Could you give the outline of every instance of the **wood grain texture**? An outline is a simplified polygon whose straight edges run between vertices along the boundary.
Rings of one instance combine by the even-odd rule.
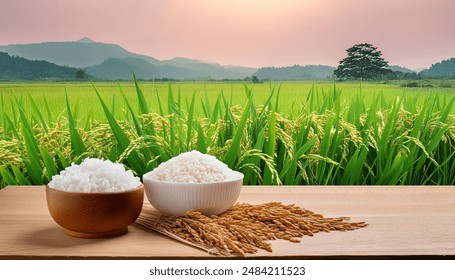
[[[447,186],[412,187],[394,186],[367,186],[363,187],[345,186],[326,187],[320,186],[292,186],[286,187],[244,186],[238,202],[254,204],[277,201],[287,204],[295,204],[322,214],[327,217],[349,216],[354,221],[366,221],[370,226],[355,231],[343,232],[317,233],[314,237],[303,237],[300,244],[286,241],[272,241],[273,253],[260,250],[257,254],[247,256],[254,258],[345,258],[422,257],[451,258],[455,257],[455,187]],[[82,239],[70,237],[64,234],[64,230],[53,221],[47,209],[44,186],[11,186],[0,190],[0,259],[36,259],[99,258],[103,259],[120,258],[146,259],[179,258],[219,258],[136,225],[129,226],[129,232],[125,235],[108,239]]]

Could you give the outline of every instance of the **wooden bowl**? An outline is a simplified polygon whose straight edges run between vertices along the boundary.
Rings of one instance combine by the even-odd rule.
[[[70,236],[84,238],[102,238],[118,236],[127,233],[129,225],[135,222],[142,209],[144,197],[144,188],[142,184],[138,188],[125,192],[95,193],[68,192],[54,189],[46,185],[46,198],[49,211],[54,221],[65,229],[65,233]]]

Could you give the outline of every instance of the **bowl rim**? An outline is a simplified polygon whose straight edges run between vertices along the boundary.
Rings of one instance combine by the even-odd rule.
[[[68,191],[60,189],[53,188],[46,184],[46,189],[51,189],[54,191],[70,194],[74,194],[93,195],[106,195],[119,194],[123,194],[137,191],[142,188],[144,188],[144,184],[141,182],[136,188],[124,191],[108,192],[78,192]]]
[[[239,177],[235,179],[226,180],[222,181],[210,182],[183,182],[163,181],[150,178],[146,178],[147,173],[143,175],[142,181],[145,187],[145,182],[148,181],[155,182],[153,183],[168,184],[178,186],[198,186],[215,185],[219,185],[228,183],[232,183],[240,181],[243,181],[244,177],[244,174],[238,171],[232,170],[232,172],[235,172]]]

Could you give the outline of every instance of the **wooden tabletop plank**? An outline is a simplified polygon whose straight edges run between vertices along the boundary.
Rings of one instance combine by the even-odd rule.
[[[353,231],[343,232],[317,233],[312,237],[303,237],[300,244],[286,241],[272,241],[273,252],[260,251],[247,257],[274,258],[376,257],[409,257],[418,256],[455,257],[455,187],[445,186],[412,187],[400,186],[364,186],[360,187],[350,186],[289,186],[285,187],[257,186],[244,186],[238,202],[257,204],[273,201],[279,201],[285,204],[295,204],[322,214],[327,217],[348,216],[354,221],[366,221],[370,226]],[[218,258],[202,251],[136,225],[130,226],[127,235],[108,239],[82,239],[70,237],[53,221],[47,210],[44,186],[11,186],[0,190],[0,259],[19,259],[42,258],[46,259],[89,258],[142,258],[146,259],[179,258]]]

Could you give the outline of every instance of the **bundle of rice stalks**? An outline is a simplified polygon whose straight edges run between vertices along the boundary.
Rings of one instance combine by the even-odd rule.
[[[235,255],[245,257],[248,253],[253,254],[257,252],[259,248],[272,252],[272,246],[268,241],[278,239],[287,240],[298,243],[303,236],[312,236],[318,232],[341,231],[348,231],[358,229],[368,225],[364,222],[349,222],[349,217],[326,218],[321,215],[295,205],[284,205],[279,202],[271,202],[258,205],[252,205],[244,203],[235,205],[229,210],[217,216],[206,216],[195,210],[189,211],[181,215],[173,216],[162,214],[146,203],[136,223],[144,227],[158,232],[185,243],[207,251],[209,253],[219,255]]]

